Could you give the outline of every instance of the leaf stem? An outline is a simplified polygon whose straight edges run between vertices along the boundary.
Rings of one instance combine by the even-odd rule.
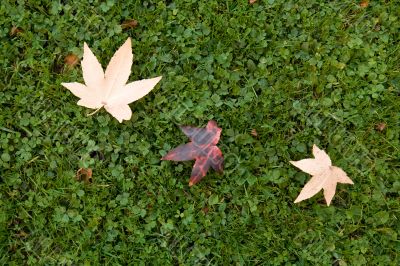
[[[97,112],[104,106],[100,107],[93,112],[88,114],[87,115],[87,116],[91,116],[97,113]]]

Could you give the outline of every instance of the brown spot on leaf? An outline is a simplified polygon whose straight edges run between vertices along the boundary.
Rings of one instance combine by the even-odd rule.
[[[257,0],[249,0],[249,4],[253,4],[256,3]]]
[[[209,208],[208,207],[204,207],[203,209],[202,207],[202,211],[205,213],[203,214],[207,214],[209,212]]]
[[[121,28],[124,29],[133,29],[137,27],[138,25],[138,21],[133,19],[129,19],[124,21],[121,23]]]
[[[87,184],[92,183],[92,169],[90,168],[81,168],[77,171],[76,175],[76,179],[79,181],[82,181],[86,183]]]

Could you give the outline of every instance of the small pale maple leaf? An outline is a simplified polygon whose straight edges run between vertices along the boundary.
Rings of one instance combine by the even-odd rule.
[[[219,173],[223,173],[223,163],[224,159],[221,150],[216,145],[219,141],[222,129],[218,127],[216,121],[210,120],[205,128],[199,128],[187,126],[182,126],[181,129],[185,135],[189,137],[191,141],[189,143],[181,145],[171,151],[160,160],[182,161],[195,160],[195,163],[193,167],[191,177],[189,181],[189,187],[199,182],[206,174],[210,167]]]
[[[330,205],[332,199],[335,194],[336,188],[337,183],[354,184],[353,182],[341,168],[332,165],[330,158],[324,150],[320,150],[314,143],[313,148],[313,154],[316,159],[305,159],[298,161],[290,161],[291,165],[292,164],[301,170],[313,176],[307,183],[301,191],[298,197],[296,198],[295,203],[297,203],[306,199],[310,198],[316,194],[322,189],[324,190],[324,196],[328,206]]]
[[[154,78],[136,81],[126,84],[131,72],[131,66],[133,61],[133,57],[131,49],[131,40],[129,37],[126,42],[120,47],[111,59],[104,73],[101,65],[86,43],[84,43],[84,55],[81,63],[85,84],[75,82],[71,83],[62,83],[62,85],[68,89],[76,96],[80,98],[78,105],[93,109],[99,109],[103,107],[114,117],[120,122],[131,119],[132,112],[128,104],[137,100],[148,94],[162,78],[161,76]]]

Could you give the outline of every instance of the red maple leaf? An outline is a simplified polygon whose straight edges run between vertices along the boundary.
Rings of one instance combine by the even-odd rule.
[[[218,143],[222,129],[218,127],[216,121],[210,120],[205,128],[198,128],[187,126],[180,127],[184,134],[190,138],[191,142],[179,146],[168,153],[168,154],[161,158],[161,160],[183,161],[192,160],[196,160],[192,170],[191,177],[189,181],[189,187],[199,182],[206,174],[209,168],[212,167],[216,172],[222,173],[223,169],[223,161],[224,159],[221,150],[215,145]]]

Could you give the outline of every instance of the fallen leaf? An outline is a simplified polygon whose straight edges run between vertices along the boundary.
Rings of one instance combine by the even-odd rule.
[[[76,96],[80,98],[78,105],[93,109],[99,110],[103,107],[114,117],[121,123],[124,120],[128,120],[132,117],[132,112],[128,104],[138,100],[148,94],[162,78],[161,76],[154,78],[136,81],[126,84],[130,75],[133,58],[131,47],[131,40],[129,37],[126,42],[121,46],[111,59],[104,73],[99,62],[85,42],[84,47],[84,55],[81,63],[85,84],[75,82],[71,83],[62,83],[62,85],[68,89]]]
[[[133,19],[129,19],[124,21],[121,23],[121,28],[124,29],[132,29],[137,27],[138,25],[138,21]]]
[[[79,60],[78,56],[77,56],[74,54],[71,53],[69,54],[64,58],[64,62],[67,66],[68,68],[72,68],[78,64]]]
[[[382,122],[380,124],[379,122],[376,126],[376,128],[377,130],[383,132],[381,131],[385,130],[386,126],[386,123]]]
[[[76,175],[76,179],[79,181],[82,181],[88,184],[91,183],[92,183],[92,169],[88,168],[81,168],[77,171]]]
[[[195,164],[194,164],[189,182],[189,187],[199,182],[206,174],[209,168],[212,167],[216,172],[223,173],[223,156],[221,150],[215,145],[218,143],[222,129],[218,127],[215,121],[209,121],[206,128],[198,128],[186,126],[182,126],[181,129],[186,136],[192,141],[182,145],[172,150],[160,160],[184,161],[191,160],[195,160]]]
[[[335,193],[337,183],[354,184],[353,182],[341,168],[332,165],[330,158],[324,150],[320,150],[314,143],[313,148],[313,154],[316,159],[305,159],[298,161],[290,161],[291,165],[292,164],[301,170],[313,176],[307,183],[301,191],[298,197],[296,198],[295,203],[297,203],[309,198],[310,198],[316,194],[322,189],[324,190],[324,196],[328,206],[329,206],[332,199]]]
[[[253,4],[258,0],[249,0],[249,4]]]
[[[369,3],[369,0],[364,0],[360,2],[360,7],[364,8],[368,7]]]

